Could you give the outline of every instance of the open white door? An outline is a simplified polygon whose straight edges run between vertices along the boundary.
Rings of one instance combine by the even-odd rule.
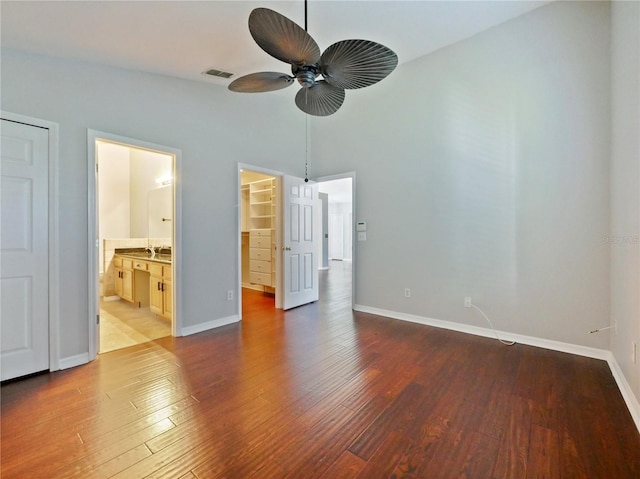
[[[49,359],[48,204],[48,167],[49,161],[48,130],[3,119],[1,145],[1,305],[0,319],[1,339],[0,361],[1,365],[1,379],[6,380],[49,369]]]
[[[319,297],[318,276],[318,261],[317,254],[319,250],[320,231],[316,231],[315,217],[319,212],[319,204],[317,196],[318,187],[314,184],[307,183],[301,178],[284,175],[283,180],[283,286],[283,309],[287,310],[308,303],[317,301]]]

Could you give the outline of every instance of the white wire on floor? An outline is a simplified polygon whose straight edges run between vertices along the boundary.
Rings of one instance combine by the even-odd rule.
[[[490,320],[484,312],[478,307],[472,303],[470,303],[471,307],[475,308],[486,320],[489,324],[492,329],[497,340],[506,345],[511,346],[515,344],[517,343],[514,341],[506,341],[500,338],[497,333],[493,325]]]

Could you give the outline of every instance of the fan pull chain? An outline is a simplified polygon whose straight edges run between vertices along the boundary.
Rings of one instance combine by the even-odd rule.
[[[304,180],[306,184],[309,181],[308,176],[308,147],[309,143],[308,124],[308,115],[305,114],[305,178]]]

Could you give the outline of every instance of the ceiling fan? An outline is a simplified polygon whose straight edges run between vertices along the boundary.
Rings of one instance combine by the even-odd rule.
[[[296,105],[305,113],[316,116],[327,116],[336,112],[344,102],[346,89],[356,89],[373,85],[388,76],[395,68],[398,62],[397,55],[387,47],[378,43],[366,40],[344,40],[333,44],[322,53],[314,40],[306,31],[306,0],[305,1],[305,30],[278,12],[265,8],[256,8],[251,12],[248,22],[250,33],[258,45],[266,52],[275,58],[291,65],[292,75],[275,72],[261,72],[245,75],[231,82],[228,87],[231,91],[251,93],[274,91],[290,86],[295,79],[302,86],[295,98]]]

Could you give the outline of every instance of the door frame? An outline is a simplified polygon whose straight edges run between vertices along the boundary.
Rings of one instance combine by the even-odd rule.
[[[356,265],[357,259],[356,240],[357,236],[356,229],[357,207],[356,202],[356,171],[352,171],[314,178],[312,179],[317,183],[341,179],[351,178],[351,193],[352,209],[351,228],[352,232],[351,253],[352,263],[351,267],[352,283],[351,301],[353,310],[355,304],[356,280]]]
[[[281,209],[282,205],[281,193],[283,172],[262,167],[238,162],[236,182],[237,188],[237,249],[236,253],[237,259],[236,271],[237,277],[237,303],[238,319],[242,321],[242,233],[241,229],[242,221],[242,207],[241,176],[242,170],[248,170],[270,175],[276,177],[277,206],[276,229],[276,248],[280,254],[281,246],[282,213]],[[355,304],[356,278],[356,235],[355,228],[357,215],[356,200],[356,171],[351,171],[310,179],[317,183],[340,179],[351,178],[352,212],[352,248],[352,283],[351,302],[352,310]],[[281,309],[283,301],[282,296],[282,255],[276,254],[276,284],[275,307]]]
[[[60,345],[59,302],[59,233],[59,214],[58,185],[59,179],[58,175],[59,167],[59,124],[50,121],[1,110],[0,115],[2,119],[48,130],[48,251],[48,312],[49,334],[49,371],[55,371],[60,369]]]
[[[121,145],[165,154],[173,156],[172,174],[174,191],[173,218],[172,271],[173,299],[172,336],[182,336],[182,185],[182,150],[167,146],[96,130],[87,129],[88,165],[88,280],[89,291],[88,306],[89,360],[94,360],[98,353],[97,335],[98,331],[96,318],[100,311],[99,302],[99,272],[98,259],[99,244],[98,229],[99,223],[97,193],[98,182],[96,141],[100,140]]]
[[[236,180],[237,190],[237,264],[236,268],[237,274],[237,293],[236,297],[237,301],[238,319],[242,321],[242,212],[242,193],[241,189],[242,171],[247,170],[275,177],[276,179],[276,222],[275,227],[276,235],[276,239],[275,243],[278,254],[276,254],[276,278],[275,307],[281,310],[283,301],[282,290],[282,256],[280,253],[282,221],[281,202],[281,193],[283,172],[266,168],[239,162],[237,165],[237,178]]]

